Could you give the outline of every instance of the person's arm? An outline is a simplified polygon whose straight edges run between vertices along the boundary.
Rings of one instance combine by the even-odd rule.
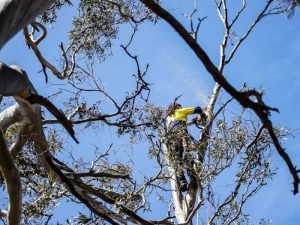
[[[196,107],[194,108],[184,108],[176,109],[174,115],[171,117],[175,120],[182,120],[187,121],[187,116],[193,114],[198,114],[205,119],[206,119],[207,116],[206,115],[202,110],[201,107]]]
[[[195,108],[180,108],[175,110],[175,116],[176,114],[181,116],[185,116],[189,115],[194,114]]]

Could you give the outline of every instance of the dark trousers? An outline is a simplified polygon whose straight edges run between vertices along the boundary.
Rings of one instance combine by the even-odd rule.
[[[196,182],[196,178],[193,174],[193,157],[192,153],[187,150],[189,149],[185,149],[188,144],[188,134],[186,129],[174,128],[170,136],[169,146],[170,152],[171,161],[175,169],[176,175],[176,177],[179,182],[183,182],[187,183],[186,179],[184,175],[185,171],[186,171],[188,175],[190,180],[190,184],[194,183]]]

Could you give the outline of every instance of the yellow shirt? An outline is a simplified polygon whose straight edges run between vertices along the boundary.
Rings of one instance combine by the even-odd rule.
[[[175,110],[174,114],[172,116],[168,117],[169,123],[173,121],[182,121],[187,122],[187,116],[193,114],[195,110],[195,108],[181,108],[176,110]]]

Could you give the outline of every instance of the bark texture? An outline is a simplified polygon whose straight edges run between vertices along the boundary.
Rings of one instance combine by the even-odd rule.
[[[9,152],[6,146],[5,139],[4,139],[2,131],[0,130],[0,169],[5,181],[7,191],[9,198],[9,202],[8,211],[6,215],[5,214],[3,215],[7,216],[8,225],[18,225],[20,224],[21,216],[21,184],[19,174],[17,169],[14,163],[14,161]]]
[[[26,25],[33,21],[33,19],[51,4],[55,0],[1,0],[0,3],[0,50],[6,42],[10,39],[21,29]]]

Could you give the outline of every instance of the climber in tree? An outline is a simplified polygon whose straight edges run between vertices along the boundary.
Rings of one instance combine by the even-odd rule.
[[[168,136],[167,138],[170,151],[171,160],[174,165],[176,173],[176,177],[180,191],[185,192],[188,188],[187,181],[184,174],[184,165],[189,165],[190,167],[193,163],[193,159],[190,157],[184,157],[185,153],[187,144],[187,140],[189,136],[187,129],[188,124],[197,124],[204,125],[206,122],[207,116],[200,107],[190,108],[183,108],[179,103],[174,103],[168,106],[166,123],[167,127],[167,132]],[[190,179],[190,185],[195,184],[196,180],[192,174],[191,169],[187,166],[187,172]],[[188,120],[187,116],[194,114],[199,114],[196,118],[192,119],[193,123],[189,123],[187,122]]]

